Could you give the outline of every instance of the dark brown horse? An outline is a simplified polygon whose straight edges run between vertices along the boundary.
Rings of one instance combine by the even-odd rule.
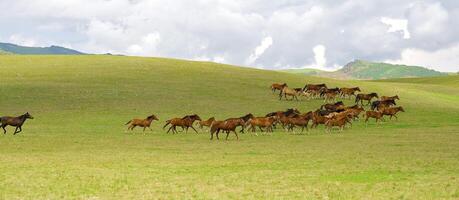
[[[402,108],[404,107],[398,106],[400,107],[396,107],[384,108],[382,111],[383,116],[386,115],[390,116],[390,120],[391,120],[393,116],[394,117],[398,120],[397,116],[396,115],[397,113],[401,111],[401,112],[405,112],[406,111]]]
[[[319,90],[323,88],[327,88],[326,84],[306,84],[303,89],[303,91],[307,91],[305,92],[312,90]]]
[[[250,114],[247,114],[241,117],[237,118],[229,118],[224,121],[235,120],[242,119],[244,123],[244,124],[250,119],[254,118],[253,114],[249,113]],[[244,133],[245,126],[244,125],[240,126],[243,128],[238,132],[243,133]]]
[[[143,127],[143,130],[144,132],[147,127],[151,130],[150,126],[153,120],[159,120],[155,115],[151,115],[144,119],[133,119],[129,121],[124,125],[126,125],[130,124],[127,130],[133,130],[136,126]]]
[[[6,130],[5,127],[9,125],[10,126],[16,127],[14,134],[14,135],[22,131],[22,126],[27,119],[33,119],[33,118],[28,112],[18,117],[14,117],[6,116],[0,117],[0,125],[4,131],[4,134],[6,134]]]
[[[371,103],[371,110],[376,110],[374,109],[382,110],[384,108],[396,105],[396,104],[395,100],[391,99],[387,99],[389,100],[378,100]]]
[[[322,111],[319,109],[314,112],[313,111],[312,123],[311,128],[315,128],[320,124],[325,124],[325,123],[327,120],[328,119],[324,116],[327,115],[331,112],[327,111]]]
[[[327,110],[335,112],[336,111],[339,109],[344,109],[344,103],[342,101],[338,101],[340,102],[337,102],[333,104],[325,104],[320,107],[320,109],[324,109],[325,108]]]
[[[357,103],[358,105],[359,101],[362,106],[363,104],[363,100],[366,100],[367,102],[366,106],[370,104],[372,99],[374,98],[378,98],[378,97],[377,93],[364,94],[362,93],[356,96],[355,103]]]
[[[186,130],[186,134],[188,130],[190,127],[197,133],[198,133],[194,127],[193,128],[193,124],[196,120],[201,121],[201,119],[198,115],[194,114],[192,115],[188,115],[184,117],[180,118],[174,118],[166,121],[166,123],[163,127],[163,129],[170,124],[171,126],[168,130],[167,132],[168,134],[171,129],[173,133],[178,133],[176,129],[177,126],[181,127],[182,129]]]

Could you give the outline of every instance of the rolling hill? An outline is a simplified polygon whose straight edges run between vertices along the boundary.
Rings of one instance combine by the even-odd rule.
[[[459,87],[456,76],[438,77],[430,83],[390,80],[378,81],[338,80],[203,62],[196,62],[172,59],[93,55],[71,56],[27,56],[11,55],[0,58],[0,116],[9,115],[16,116],[29,111],[35,118],[26,122],[20,135],[12,136],[12,127],[7,127],[8,134],[0,136],[0,199],[455,199],[459,198],[459,120]],[[209,133],[205,130],[195,133],[166,134],[162,127],[167,119],[197,113],[204,119],[214,116],[218,119],[241,116],[250,112],[257,116],[262,116],[269,112],[295,107],[304,112],[316,109],[323,104],[322,100],[279,101],[268,87],[274,82],[286,82],[292,87],[300,87],[307,83],[325,83],[330,86],[348,87],[359,86],[363,92],[376,92],[381,95],[399,95],[401,99],[397,103],[405,108],[406,113],[399,113],[399,120],[388,120],[377,126],[372,119],[367,125],[361,119],[342,132],[325,133],[323,125],[303,133],[289,133],[279,128],[272,134],[241,134],[238,142],[232,134],[227,142],[222,134],[220,140],[209,141]],[[124,124],[132,118],[142,118],[155,113],[160,119],[153,122],[153,130],[143,133],[141,129],[127,132]],[[344,99],[345,105],[353,105],[353,100]]]
[[[338,70],[333,72],[329,72],[312,69],[282,70],[285,72],[294,73],[324,77],[338,79],[346,79],[367,80],[390,79],[397,78],[420,77],[445,76],[449,74],[429,69],[423,67],[417,66],[396,65],[385,63],[379,63],[367,61],[360,60],[356,60],[347,64],[342,68]]]
[[[28,55],[80,55],[84,54],[84,53],[71,49],[66,48],[58,46],[42,47],[29,47],[8,43],[0,43],[0,51],[8,52],[13,54]]]

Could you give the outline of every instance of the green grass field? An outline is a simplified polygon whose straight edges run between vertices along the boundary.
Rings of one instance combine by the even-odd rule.
[[[20,115],[27,111],[35,117],[24,125],[23,132],[13,137],[11,126],[8,135],[0,135],[0,199],[262,199],[459,199],[459,76],[442,77],[432,82],[428,77],[421,81],[397,80],[393,82],[342,81],[201,62],[193,62],[168,59],[113,56],[9,56],[0,56],[0,115]],[[161,128],[166,119],[197,112],[203,119],[214,116],[218,119],[240,116],[250,112],[256,115],[264,115],[269,112],[294,107],[304,112],[315,109],[322,104],[322,100],[280,101],[268,90],[272,82],[286,82],[293,87],[300,87],[307,83],[326,83],[331,86],[358,86],[365,92],[377,92],[381,95],[398,95],[402,98],[398,103],[408,112],[400,113],[398,121],[387,121],[378,126],[372,121],[366,126],[360,121],[341,133],[326,134],[322,126],[303,134],[293,134],[278,130],[272,135],[256,136],[242,133],[239,142],[230,134],[230,140],[210,141],[208,132],[168,135]],[[125,123],[135,117],[145,117],[154,112],[160,119],[145,136],[140,129],[127,133]],[[353,105],[347,99],[346,104]]]

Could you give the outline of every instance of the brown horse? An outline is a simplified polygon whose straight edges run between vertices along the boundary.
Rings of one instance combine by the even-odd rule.
[[[220,131],[225,131],[227,134],[226,139],[227,141],[230,132],[234,132],[237,138],[237,140],[239,140],[238,133],[237,135],[236,128],[237,126],[241,126],[244,127],[245,123],[245,121],[241,118],[234,118],[223,121],[216,121],[212,124],[211,129],[211,138],[210,138],[212,141],[214,133],[216,134],[217,139],[219,139],[218,135]]]
[[[207,120],[201,121],[198,123],[200,128],[203,129],[203,127],[210,127],[215,120],[215,117],[212,117]]]
[[[385,108],[388,107],[395,105],[396,105],[396,104],[395,100],[391,99],[387,99],[389,100],[378,100],[371,103],[371,110],[376,110],[374,109],[381,110]]]
[[[303,89],[303,91],[307,91],[305,92],[312,90],[319,90],[325,88],[327,88],[326,84],[306,84]]]
[[[361,112],[366,111],[362,108],[364,107],[360,107],[356,106],[358,107],[351,107],[345,108],[345,112],[347,112],[353,117],[351,118],[355,120],[360,118],[359,117],[359,116]]]
[[[374,98],[378,98],[378,97],[377,93],[364,94],[362,93],[356,96],[355,103],[357,103],[358,105],[359,101],[362,106],[363,104],[363,100],[367,100],[367,104],[365,105],[369,105],[370,104],[372,99]]]
[[[331,131],[332,127],[336,126],[340,127],[339,128],[340,133],[344,128],[347,123],[351,123],[349,119],[348,115],[335,115],[337,116],[327,119],[327,120],[324,125],[326,126],[326,131],[329,132]]]
[[[398,96],[399,95],[394,95],[396,96],[382,96],[380,97],[381,101],[392,100],[396,101],[394,100],[400,100]]]
[[[352,88],[341,88],[340,91],[341,97],[344,98],[347,96],[348,96],[350,100],[351,96],[356,96],[355,94],[358,90],[358,92],[362,92],[361,91],[359,87],[354,87]]]
[[[298,115],[294,117],[290,117],[288,123],[289,125],[288,130],[293,131],[293,128],[297,126],[301,127],[301,132],[303,132],[305,127],[308,132],[308,124],[311,119],[312,121],[313,115],[312,111],[309,111],[309,112],[299,115]]]
[[[249,120],[248,120],[247,124],[250,124],[252,132],[255,132],[256,128],[254,127],[258,127],[259,128],[262,133],[263,131],[262,127],[263,128],[266,128],[266,131],[269,132],[273,132],[273,130],[272,128],[274,123],[278,120],[276,116],[272,116],[270,117],[256,117]]]
[[[379,124],[378,120],[382,119],[383,121],[383,113],[378,111],[366,111],[365,116],[365,123],[367,123],[369,118],[374,118],[376,119],[376,123]]]
[[[313,111],[312,123],[311,128],[315,128],[320,124],[326,124],[324,123],[328,120],[327,119],[324,114],[323,116],[321,113],[321,110],[319,109],[314,112]],[[326,112],[327,114],[330,112]]]
[[[159,120],[155,115],[151,115],[144,119],[133,119],[129,121],[124,125],[126,125],[130,124],[127,130],[133,130],[136,126],[143,127],[143,130],[144,132],[147,127],[151,130],[150,126],[153,120]]]
[[[281,84],[279,83],[274,83],[271,85],[271,89],[273,93],[277,90],[282,91],[282,90],[284,87],[288,87],[286,83]]]
[[[167,132],[168,134],[171,129],[173,133],[178,133],[176,129],[177,126],[181,127],[182,129],[186,130],[186,134],[188,130],[190,127],[197,133],[198,133],[194,127],[193,128],[193,124],[196,120],[201,121],[201,119],[198,115],[194,114],[192,115],[188,115],[182,118],[174,118],[166,121],[166,123],[163,127],[163,129],[170,124],[171,126],[168,130]]]
[[[320,107],[320,109],[324,109],[325,108],[327,110],[334,112],[340,109],[344,109],[344,103],[342,101],[338,101],[340,102],[337,102],[333,104],[325,104]]]
[[[382,111],[383,116],[386,115],[390,116],[390,120],[391,120],[393,116],[394,117],[398,120],[397,116],[396,115],[397,113],[401,111],[401,112],[405,112],[406,111],[402,108],[404,107],[398,106],[400,107],[394,107],[384,108]]]
[[[13,117],[7,116],[0,117],[0,125],[4,131],[4,134],[6,134],[6,130],[5,127],[9,125],[10,126],[16,127],[14,134],[14,135],[22,131],[22,126],[28,118],[29,119],[33,119],[33,118],[28,112],[24,114],[17,117]]]
[[[292,99],[290,100],[296,99],[298,102],[298,97],[300,93],[299,94],[296,90],[286,87],[284,87],[281,91],[279,95],[279,100],[282,100],[282,95],[284,95],[284,97],[287,101],[288,100],[287,96],[292,96]]]

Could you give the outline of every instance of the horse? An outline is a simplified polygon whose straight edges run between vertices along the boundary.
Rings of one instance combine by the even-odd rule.
[[[215,117],[212,117],[207,120],[200,121],[198,124],[199,124],[200,129],[203,129],[203,127],[210,127],[213,122],[215,121]]]
[[[283,118],[288,117],[292,117],[300,114],[299,110],[295,108],[291,108],[284,111],[280,111],[268,113],[265,117],[269,117],[273,116],[277,117],[278,121],[282,123],[283,128],[285,128],[286,120]],[[274,123],[274,127],[275,129],[275,125]]]
[[[326,117],[327,119],[324,124],[326,127],[326,132],[330,132],[332,128],[332,127],[337,126],[339,127],[339,132],[343,131],[344,128],[347,123],[351,124],[352,125],[350,121],[349,120],[350,117],[349,114],[342,112],[344,113],[338,114],[336,114],[332,116],[328,116]]]
[[[327,119],[328,118],[324,117],[332,112],[326,111],[324,111],[319,109],[314,112],[313,111],[312,123],[311,128],[315,128],[320,124],[325,124],[325,123]]]
[[[256,117],[248,120],[247,124],[250,124],[252,132],[255,132],[255,127],[259,127],[262,133],[263,131],[262,126],[264,129],[265,127],[267,132],[273,132],[272,125],[278,120],[276,116],[272,116],[270,117]]]
[[[365,123],[367,123],[369,118],[374,118],[376,119],[376,123],[379,124],[378,120],[382,119],[383,121],[383,113],[379,111],[366,111],[365,114]]]
[[[199,120],[197,121],[202,121],[200,117],[198,115],[194,114],[192,115],[188,115],[184,117],[180,118],[174,118],[166,121],[166,123],[163,127],[163,129],[170,124],[171,126],[168,130],[167,132],[168,134],[171,129],[173,133],[178,133],[176,129],[177,126],[182,127],[182,129],[186,130],[186,134],[188,130],[190,127],[197,133],[198,133],[194,127],[193,126],[194,121]]]
[[[277,90],[282,91],[282,90],[284,87],[288,87],[286,83],[281,84],[277,83],[273,83],[271,86],[271,89],[273,93]]]
[[[22,126],[28,118],[29,119],[33,119],[33,118],[27,111],[26,113],[17,117],[13,117],[7,116],[0,117],[0,125],[4,131],[4,133],[5,135],[7,131],[6,131],[5,127],[9,125],[10,126],[16,127],[15,132],[12,134],[14,135],[22,131]]]
[[[293,128],[297,126],[302,127],[301,132],[303,132],[305,127],[308,132],[308,125],[309,121],[313,118],[313,114],[312,111],[309,111],[309,112],[289,118],[288,125],[289,125],[288,130],[293,131]]]
[[[371,103],[371,110],[375,110],[377,108],[378,110],[382,110],[383,108],[388,107],[395,105],[396,105],[396,104],[395,100],[391,99],[387,100],[378,100]]]
[[[398,96],[399,95],[394,95],[396,96],[381,96],[380,99],[382,101],[391,100],[395,100],[393,101],[397,100],[400,100]]]
[[[366,111],[361,107],[356,106],[358,107],[351,106],[353,107],[351,107],[345,108],[345,112],[347,112],[351,115],[353,120],[358,119],[359,119],[359,116],[361,112]]]
[[[333,104],[325,104],[320,107],[320,109],[324,109],[325,108],[327,110],[336,112],[334,111],[337,111],[339,109],[343,109],[344,107],[344,103],[342,101],[338,101],[340,102],[337,102]]]
[[[362,93],[357,95],[355,100],[355,104],[356,103],[360,102],[361,105],[363,105],[363,100],[367,100],[368,101],[366,105],[369,105],[370,104],[372,99],[374,98],[378,98],[378,97],[377,93],[373,93],[375,92],[368,94],[364,94]]]
[[[324,94],[324,102],[335,102],[336,100],[336,96],[340,93],[336,91],[326,91]]]
[[[405,112],[406,111],[402,108],[404,107],[398,106],[400,107],[394,107],[384,108],[382,111],[382,115],[385,116],[383,115],[388,115],[390,116],[390,120],[391,120],[393,116],[394,117],[398,120],[397,116],[396,115],[397,113],[401,111],[401,112]]]
[[[133,130],[136,126],[143,127],[143,130],[144,132],[147,127],[152,131],[152,128],[151,130],[150,126],[153,120],[159,120],[155,115],[151,115],[144,119],[133,119],[129,121],[124,125],[126,125],[130,124],[127,130]]]
[[[323,88],[327,88],[326,84],[306,84],[303,89],[303,91],[318,90],[322,89]]]
[[[227,141],[230,132],[233,131],[237,138],[238,141],[239,139],[237,132],[235,130],[237,126],[241,126],[244,127],[245,123],[243,119],[241,118],[231,118],[233,119],[228,119],[224,121],[216,121],[212,124],[211,129],[211,136],[210,140],[212,140],[215,132],[217,139],[219,139],[218,135],[221,130],[226,131],[227,134],[226,139]]]
[[[340,91],[341,97],[344,98],[346,97],[346,94],[349,98],[350,100],[351,96],[356,96],[355,93],[355,92],[359,91],[357,92],[361,92],[360,88],[358,87],[354,87],[352,88],[341,88]]]
[[[292,96],[292,99],[290,100],[296,99],[298,102],[298,97],[296,97],[300,94],[293,89],[286,87],[284,87],[281,91],[279,95],[279,100],[282,100],[282,95],[284,95],[284,97],[287,101],[288,100],[287,96]]]
[[[239,119],[242,119],[244,123],[245,124],[249,119],[254,118],[253,114],[249,113],[250,114],[247,114],[241,117],[237,118],[229,118],[224,121]],[[238,132],[243,133],[244,133],[245,126],[240,126],[243,128]]]

